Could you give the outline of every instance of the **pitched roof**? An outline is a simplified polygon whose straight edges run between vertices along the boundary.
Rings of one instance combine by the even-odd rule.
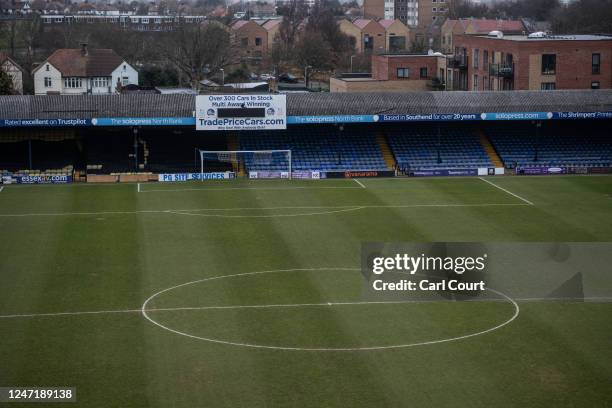
[[[63,76],[85,77],[98,76],[110,76],[117,67],[125,61],[111,49],[91,49],[84,55],[80,49],[57,49],[46,61],[59,70]],[[40,69],[45,64],[41,64],[36,70]]]
[[[19,69],[23,71],[23,70],[20,65],[16,62],[7,54],[3,52],[0,52],[0,65],[7,61],[7,60],[11,62],[13,64]]]
[[[270,30],[281,24],[282,20],[280,19],[271,19],[267,21],[262,25],[266,30],[270,31],[268,30]]]
[[[381,25],[385,28],[387,28],[393,24],[396,20],[390,19],[383,19],[378,21],[380,25]]]
[[[232,23],[231,22],[231,27],[236,30],[240,29],[240,28],[249,23],[249,21],[245,20],[237,20]]]
[[[353,21],[353,24],[361,29],[365,28],[372,20],[368,19],[357,19]]]

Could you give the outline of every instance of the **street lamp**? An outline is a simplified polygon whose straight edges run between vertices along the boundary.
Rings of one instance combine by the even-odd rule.
[[[309,65],[308,64],[305,68],[304,73],[305,82],[305,86],[308,90],[308,70],[313,67]]]
[[[220,70],[222,74],[222,86],[224,86],[224,76],[225,78],[224,70],[222,67]]]
[[[353,58],[357,55],[351,55],[350,58],[350,72],[353,73]]]

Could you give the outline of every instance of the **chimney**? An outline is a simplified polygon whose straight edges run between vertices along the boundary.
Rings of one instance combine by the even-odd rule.
[[[87,50],[88,43],[86,42],[82,42],[81,44],[80,42],[81,50],[81,55],[83,56],[87,56],[88,54],[88,48]]]

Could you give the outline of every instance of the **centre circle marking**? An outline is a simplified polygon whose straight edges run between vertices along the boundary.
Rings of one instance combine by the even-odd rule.
[[[230,278],[276,273],[291,272],[326,271],[360,271],[360,268],[351,268],[333,267],[331,268],[302,268],[259,271],[217,276],[191,281],[161,290],[155,293],[145,300],[141,308],[141,313],[148,321],[161,328],[172,333],[194,339],[220,344],[243,347],[262,349],[297,351],[316,351],[320,352],[329,351],[365,351],[395,349],[430,345],[444,343],[461,340],[486,334],[499,329],[513,322],[520,315],[520,308],[516,301],[505,294],[496,290],[489,288],[484,289],[500,296],[514,307],[514,313],[510,318],[494,326],[484,330],[459,336],[434,340],[402,344],[394,345],[336,348],[314,347],[299,347],[277,346],[229,341],[208,337],[198,336],[171,328],[157,321],[150,316],[148,312],[155,310],[153,309],[147,311],[147,307],[150,302],[161,294],[169,292],[179,288],[204,282]],[[327,303],[329,306],[333,305],[332,301]],[[283,305],[288,307],[292,305]]]

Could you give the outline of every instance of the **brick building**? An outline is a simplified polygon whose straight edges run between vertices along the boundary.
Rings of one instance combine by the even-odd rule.
[[[339,25],[340,30],[345,34],[353,38],[355,46],[356,53],[365,53],[378,54],[388,52],[401,52],[406,50],[410,47],[411,39],[411,30],[399,20],[383,20],[363,19],[359,18],[352,21],[345,19],[340,20]]]
[[[372,75],[368,77],[330,78],[330,92],[354,92],[367,91],[372,92],[423,91],[432,90],[438,84],[442,84],[446,67],[446,57],[441,54],[428,55],[424,54],[384,54],[372,56]]]
[[[252,20],[235,20],[230,26],[234,33],[235,38],[245,60],[252,62],[260,61],[268,52],[268,31],[259,24]]]
[[[529,36],[521,35],[499,35],[459,35],[454,38],[455,53],[449,64],[447,75],[447,83],[455,90],[535,90],[612,88],[612,36],[586,35]]]
[[[476,34],[485,35],[492,31],[497,30],[502,32],[506,35],[523,35],[529,31],[525,26],[523,22],[519,20],[481,19],[476,19],[471,18],[467,19],[446,19],[441,27],[441,38],[440,45],[443,53],[452,53],[454,49],[453,40],[453,36],[464,34]]]

